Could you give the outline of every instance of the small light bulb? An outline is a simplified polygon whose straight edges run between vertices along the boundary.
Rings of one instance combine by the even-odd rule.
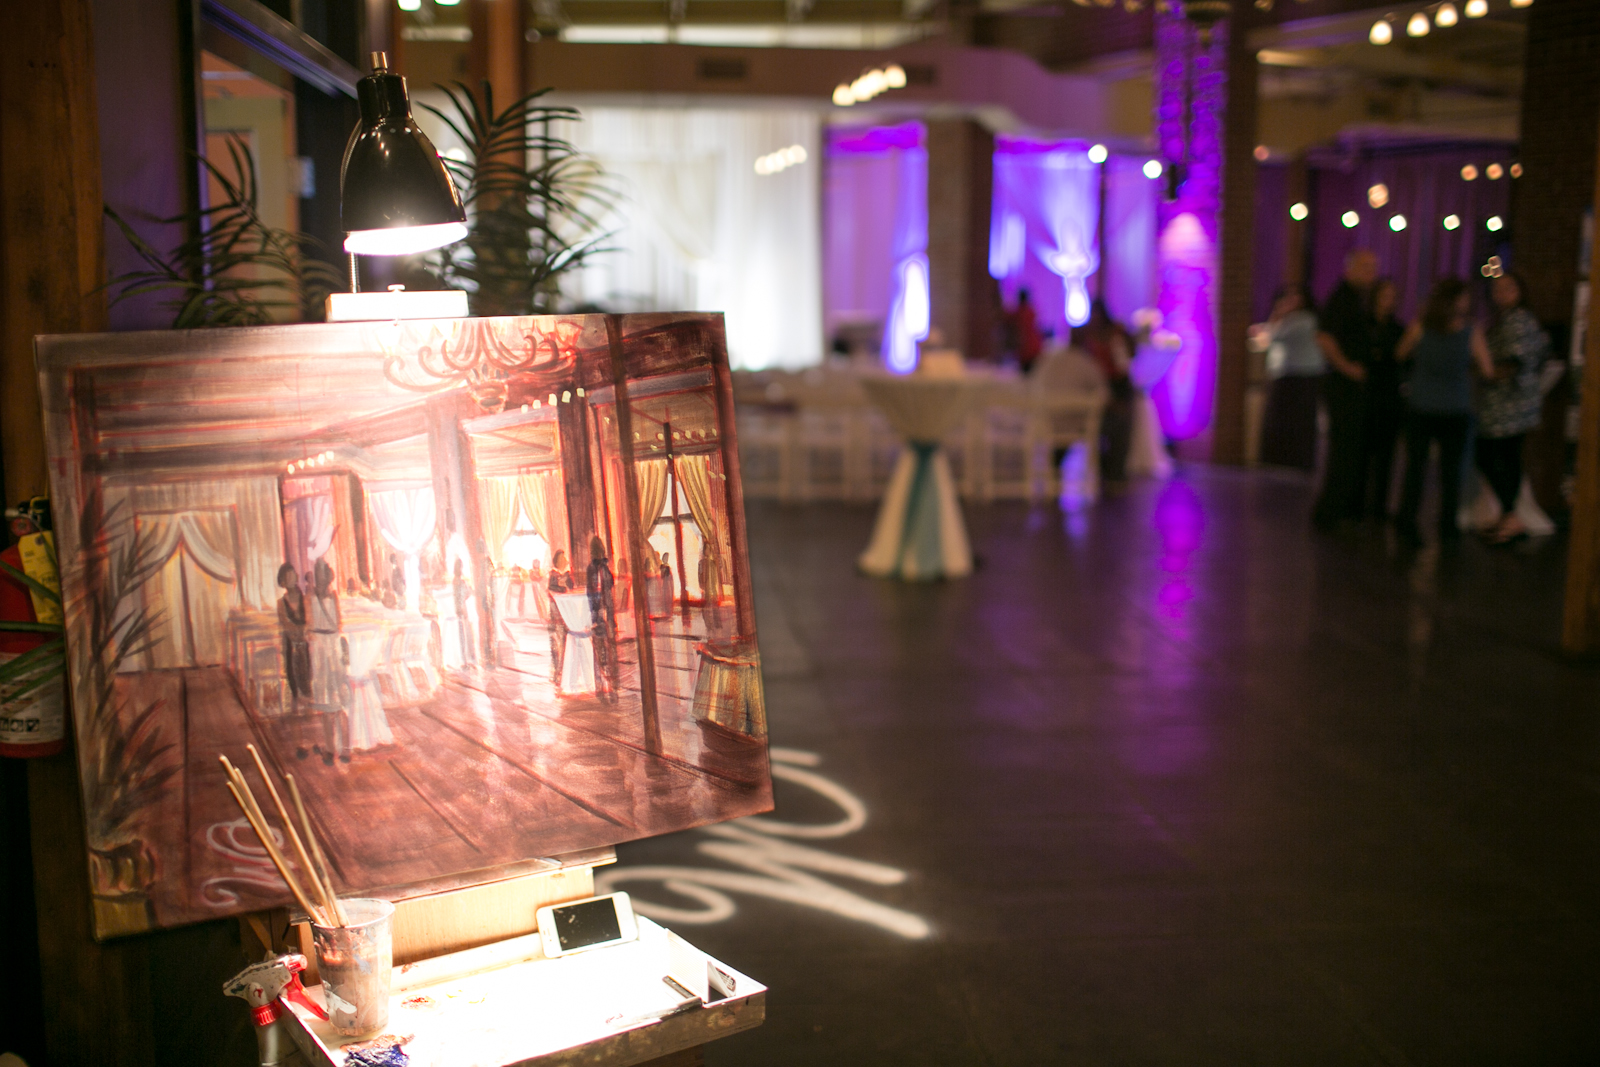
[[[1503,220],[1499,215],[1489,217],[1486,221],[1486,227],[1492,232],[1497,232],[1503,229],[1504,224]]]
[[[1163,172],[1163,165],[1160,160],[1152,159],[1146,162],[1143,167],[1143,173],[1147,178],[1152,180],[1160,178]]]
[[[1504,169],[1499,163],[1492,163],[1485,168],[1485,176],[1491,180],[1499,180],[1504,174]]]
[[[291,463],[286,465],[286,473],[290,474],[292,475],[295,471],[295,467],[293,463]]]
[[[892,64],[884,70],[886,83],[889,88],[902,88],[908,83],[905,69],[898,64]]]
[[[1488,5],[1487,0],[1467,0],[1464,10],[1464,14],[1469,18],[1481,18],[1488,14]]]
[[[1087,156],[1090,162],[1097,164],[1101,164],[1107,161],[1108,155],[1108,150],[1104,144],[1095,144],[1088,149]]]
[[[833,90],[832,101],[836,106],[848,107],[853,105],[857,102],[850,85],[842,83]]]
[[[1424,12],[1416,12],[1408,21],[1406,25],[1406,32],[1408,36],[1419,37],[1427,35],[1431,29],[1431,23]]]
[[[1259,162],[1266,162],[1270,157],[1270,150],[1264,145],[1257,145],[1253,151],[1254,158]]]
[[[1389,219],[1389,228],[1396,233],[1407,229],[1408,222],[1406,218],[1403,214],[1396,214]]]
[[[1289,214],[1294,221],[1303,221],[1307,219],[1309,215],[1309,210],[1308,205],[1303,202],[1295,202],[1289,209]]]
[[[1513,8],[1525,8],[1531,6],[1534,0],[1510,0],[1510,6]]]
[[[1458,21],[1458,14],[1454,4],[1447,0],[1435,11],[1434,22],[1438,27],[1445,28],[1455,26]]]
[[[398,0],[398,6],[400,10],[407,11],[416,11],[421,9],[421,0]]]
[[[1386,185],[1381,182],[1370,187],[1368,191],[1368,201],[1370,206],[1376,209],[1385,206],[1389,199],[1389,191]]]
[[[1467,164],[1462,168],[1460,173],[1463,180],[1468,181],[1476,180],[1479,174],[1477,167],[1471,164]]]
[[[572,398],[571,390],[564,390],[561,395],[561,403],[570,403]]]
[[[1385,45],[1391,42],[1393,38],[1393,29],[1387,19],[1381,19],[1374,23],[1369,32],[1369,41],[1375,45]]]
[[[1459,216],[1455,214],[1449,214],[1443,220],[1443,225],[1446,230],[1453,231],[1459,228],[1461,224],[1461,220]]]
[[[1523,166],[1519,163],[1513,163],[1509,169],[1510,174],[1512,178],[1520,178],[1523,173]]]
[[[1360,220],[1359,214],[1353,210],[1348,210],[1341,217],[1342,224],[1347,228],[1353,228],[1359,224]]]

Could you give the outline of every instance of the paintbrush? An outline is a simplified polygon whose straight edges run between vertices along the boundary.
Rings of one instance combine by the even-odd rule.
[[[264,848],[297,902],[318,925],[327,926],[332,925],[304,891],[274,841],[267,821],[243,776],[225,756],[218,756],[229,778],[227,785],[230,792],[261,841]]]

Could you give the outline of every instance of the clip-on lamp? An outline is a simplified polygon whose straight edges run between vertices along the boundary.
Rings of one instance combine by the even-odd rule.
[[[343,249],[350,255],[351,293],[329,295],[328,320],[424,317],[458,317],[467,314],[464,291],[360,293],[357,255],[402,256],[430,250],[459,241],[467,235],[466,213],[460,197],[434,146],[412,118],[405,78],[389,71],[386,53],[372,52],[372,70],[357,86],[360,120],[348,142],[341,169],[341,217],[346,236]]]

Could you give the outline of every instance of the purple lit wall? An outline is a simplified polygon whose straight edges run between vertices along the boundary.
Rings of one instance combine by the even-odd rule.
[[[1100,166],[1087,159],[1087,142],[1046,142],[1003,136],[996,138],[989,257],[990,275],[1001,282],[1002,296],[1008,306],[1014,306],[1019,292],[1028,288],[1041,330],[1064,339],[1070,327],[1088,321],[1090,296],[1089,281],[1099,267]]]
[[[1489,257],[1498,254],[1509,261],[1509,228],[1491,232],[1485,223],[1494,215],[1509,222],[1513,145],[1494,142],[1474,144],[1435,144],[1345,145],[1341,151],[1320,153],[1310,158],[1312,267],[1310,279],[1315,299],[1322,302],[1337,284],[1345,254],[1356,247],[1368,247],[1378,255],[1382,274],[1396,278],[1400,291],[1402,316],[1409,320],[1420,307],[1435,280],[1451,275],[1470,280],[1480,279],[1479,270]],[[1378,183],[1385,187],[1389,200],[1380,208],[1371,207],[1369,192]],[[1360,217],[1357,226],[1347,228],[1340,219],[1348,210]],[[1503,168],[1500,179],[1491,181],[1485,172],[1491,163]],[[1442,224],[1449,214],[1459,217],[1460,226],[1450,231]],[[1476,180],[1463,180],[1462,168],[1470,165],[1478,170]],[[1393,230],[1389,221],[1398,215],[1406,219],[1405,229]]]
[[[1100,294],[1113,318],[1127,324],[1136,310],[1156,306],[1159,287],[1159,274],[1155,251],[1161,183],[1145,176],[1142,169],[1147,157],[1113,156],[1106,162],[1101,269],[1096,279]]]
[[[1226,22],[1215,28],[1209,48],[1202,48],[1192,27],[1178,14],[1160,11],[1155,15],[1156,89],[1156,128],[1164,160],[1186,160],[1186,173],[1175,200],[1160,204],[1157,249],[1161,280],[1159,305],[1166,329],[1176,334],[1181,342],[1170,366],[1150,390],[1166,434],[1173,439],[1196,437],[1208,428],[1213,410],[1218,349],[1215,305],[1220,217],[1222,116],[1226,97]],[[1186,81],[1193,95],[1186,107]]]
[[[891,127],[833,129],[828,133],[824,182],[824,310],[826,327],[831,338],[842,325],[866,322],[877,323],[883,330],[882,352],[891,369],[910,369],[918,337],[927,333],[927,157],[922,123],[907,123]]]

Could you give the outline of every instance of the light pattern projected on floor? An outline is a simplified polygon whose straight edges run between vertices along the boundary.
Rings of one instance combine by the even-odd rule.
[[[838,839],[859,831],[867,821],[867,808],[848,788],[808,768],[819,766],[822,757],[802,750],[772,747],[772,777],[812,790],[841,809],[844,817],[832,823],[798,824],[762,817],[749,817],[699,831],[715,839],[698,843],[697,852],[752,873],[706,868],[653,865],[609,869],[596,877],[596,893],[629,890],[636,911],[667,925],[707,925],[727,920],[738,912],[730,893],[757,896],[814,909],[875,926],[908,939],[926,938],[932,931],[927,921],[912,913],[881,904],[809,872],[883,886],[901,885],[908,875],[898,868],[839,855],[791,841]],[[657,882],[670,893],[699,903],[699,908],[681,907],[642,899],[629,887],[644,882]]]

